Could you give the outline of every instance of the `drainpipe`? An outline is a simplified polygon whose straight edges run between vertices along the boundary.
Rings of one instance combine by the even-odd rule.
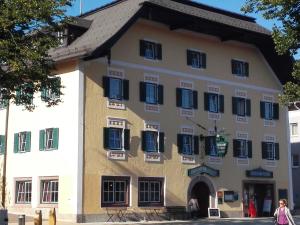
[[[8,101],[6,109],[6,113],[5,128],[5,142],[3,158],[3,165],[2,182],[2,201],[1,203],[3,208],[6,208],[5,202],[6,196],[6,173],[7,155],[7,149],[8,143],[7,145],[8,135],[8,128],[9,112],[9,108],[10,104],[9,101]]]

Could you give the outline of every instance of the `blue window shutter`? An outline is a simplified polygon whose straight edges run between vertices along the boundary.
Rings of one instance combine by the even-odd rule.
[[[194,154],[197,155],[199,154],[199,136],[193,136],[194,142]]]
[[[201,66],[199,67],[204,68],[206,68],[206,54],[204,53],[200,53],[201,58],[200,56],[201,62]]]
[[[31,132],[26,132],[26,143],[25,150],[26,152],[30,152],[31,148]]]
[[[245,69],[245,76],[248,77],[249,75],[249,63],[247,62],[244,63]]]
[[[187,50],[187,65],[190,66],[192,65],[192,55],[190,50]]]
[[[129,80],[124,79],[123,81],[122,79],[123,87],[123,100],[129,100]]]
[[[233,157],[238,157],[240,153],[238,149],[239,144],[239,140],[233,139]]]
[[[106,127],[104,127],[103,132],[103,141],[104,147],[103,145],[104,149],[108,149],[110,148],[109,143],[109,134],[110,128]]]
[[[103,76],[103,85],[104,93],[104,97],[109,97],[110,89],[110,78],[106,76]]]
[[[278,160],[279,160],[280,156],[279,158],[279,143],[275,143],[275,159]]]
[[[205,155],[210,155],[210,138],[212,138],[212,136],[206,136],[205,139]]]
[[[155,59],[162,60],[162,45],[160,44],[155,44]]]
[[[204,109],[205,111],[209,111],[209,93],[206,93],[205,91],[204,96]]]
[[[39,149],[40,151],[44,151],[45,149],[45,130],[40,130],[39,133]]]
[[[164,134],[165,133],[161,132],[159,134],[159,152],[164,152]]]
[[[164,91],[163,86],[164,85],[158,85],[158,104],[162,105],[163,103],[164,95],[163,94],[163,89]]]
[[[246,116],[250,117],[251,115],[251,100],[250,99],[246,99]]]
[[[59,128],[53,128],[53,149],[58,149],[59,143]]]
[[[198,109],[198,95],[197,91],[193,91],[193,107],[194,109]]]
[[[231,64],[232,74],[236,74],[236,61],[235,60],[231,60]]]
[[[180,88],[176,88],[176,106],[178,107],[182,107],[182,89]]]
[[[266,148],[267,143],[266,142],[262,142],[262,159],[267,159],[267,150],[266,152],[267,146]]]
[[[252,158],[252,141],[248,140],[250,141],[247,141],[248,153],[248,158]]]
[[[146,141],[147,131],[142,131],[142,151],[147,151],[148,149],[147,148]]]
[[[146,47],[145,46],[145,41],[144,40],[140,40],[140,56],[144,57],[145,55],[145,51]]]
[[[182,146],[183,148],[182,143],[183,135],[181,134],[177,134],[177,139],[178,153],[181,154],[182,152]]]
[[[141,102],[145,102],[146,100],[146,83],[144,82],[140,82],[140,100]]]
[[[279,104],[277,103],[273,103],[273,118],[274,120],[278,120],[279,118]]]
[[[128,129],[124,129],[124,149],[126,150],[130,150],[130,130]]]
[[[219,110],[217,110],[221,113],[224,113],[224,95],[219,95]]]
[[[233,115],[237,115],[237,97],[232,97],[232,113]]]
[[[19,133],[15,133],[14,136],[14,153],[18,153],[19,151]]]
[[[260,102],[260,114],[261,118],[265,118],[265,102],[261,101]]]

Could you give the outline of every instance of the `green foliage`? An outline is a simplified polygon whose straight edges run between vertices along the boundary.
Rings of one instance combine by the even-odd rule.
[[[61,84],[55,81],[53,72],[54,68],[53,63],[48,54],[49,49],[59,46],[59,41],[55,34],[59,31],[63,30],[68,18],[65,14],[66,7],[71,5],[72,0],[0,0],[0,90],[0,94],[3,99],[10,99],[14,102],[25,106],[27,110],[31,110],[35,107],[32,102],[32,95],[40,91],[44,88],[50,89],[54,93],[60,93]],[[46,101],[48,106],[56,105],[62,100],[58,99],[49,99]]]
[[[246,2],[242,9],[245,13],[254,12],[261,12],[265,19],[275,19],[279,21],[281,25],[274,25],[272,34],[274,42],[276,46],[276,51],[282,55],[287,53],[294,57],[298,50],[299,52],[300,46],[300,0],[246,0]],[[284,87],[284,91],[283,95],[280,95],[280,99],[281,103],[287,105],[291,102],[298,101],[300,100],[300,64],[299,60],[295,60],[292,74],[287,74],[287,76],[292,76],[291,79],[292,81],[285,84]]]

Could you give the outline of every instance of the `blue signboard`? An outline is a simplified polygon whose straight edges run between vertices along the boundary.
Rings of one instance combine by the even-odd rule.
[[[214,169],[205,165],[201,165],[203,166],[199,166],[191,169],[188,169],[188,176],[192,177],[193,176],[201,175],[202,174],[206,174],[213,177],[218,177],[219,175],[219,170]]]
[[[265,170],[261,168],[256,168],[258,169],[248,170],[246,172],[246,176],[249,177],[264,178],[273,178],[273,172]]]

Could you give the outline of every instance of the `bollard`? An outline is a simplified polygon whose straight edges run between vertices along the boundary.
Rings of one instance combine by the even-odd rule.
[[[18,220],[18,225],[25,225],[25,215],[19,215]]]
[[[0,209],[0,224],[3,225],[8,225],[8,214],[7,209]]]
[[[34,217],[34,225],[42,225],[42,214],[41,210],[37,210],[35,211],[36,215]]]
[[[52,211],[51,209],[49,212],[49,225],[56,225],[56,212],[54,207]]]

